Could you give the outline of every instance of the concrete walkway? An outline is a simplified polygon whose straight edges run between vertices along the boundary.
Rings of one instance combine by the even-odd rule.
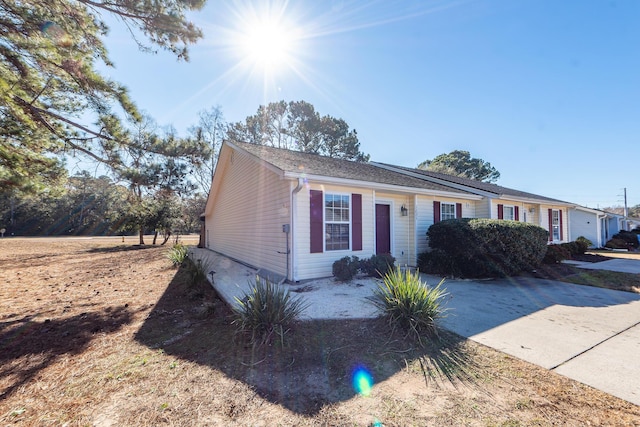
[[[640,260],[634,259],[627,259],[620,258],[594,263],[585,262],[567,261],[566,262],[573,264],[580,268],[598,270],[606,270],[629,273],[640,274]]]
[[[443,327],[472,340],[556,372],[636,404],[640,404],[640,295],[630,293],[532,278],[517,278],[513,279],[479,281],[447,280],[444,285],[449,293],[447,304],[449,315],[441,322]],[[367,298],[381,282],[368,278],[355,279],[349,283],[336,282],[332,277],[299,284],[285,285],[287,289],[305,299],[308,305],[302,316],[306,319],[372,318],[378,314]],[[217,292],[229,304],[236,304],[235,298],[241,298],[250,290],[250,283],[255,277],[255,270],[210,251],[192,248],[192,257],[203,260],[214,272],[210,277]],[[428,285],[437,285],[439,277],[422,275]]]

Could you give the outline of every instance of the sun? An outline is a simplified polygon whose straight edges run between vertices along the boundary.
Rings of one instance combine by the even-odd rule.
[[[272,21],[258,23],[246,29],[241,44],[245,54],[250,62],[265,69],[274,69],[286,64],[290,59],[295,38],[291,31],[286,28],[281,22]]]
[[[236,54],[240,56],[241,61],[255,72],[261,72],[272,75],[291,67],[297,55],[297,45],[300,40],[300,31],[294,24],[295,20],[285,4],[280,6],[272,4],[258,8],[245,8],[237,14],[235,42]]]

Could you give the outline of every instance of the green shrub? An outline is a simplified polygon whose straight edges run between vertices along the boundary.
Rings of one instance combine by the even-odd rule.
[[[390,254],[376,254],[369,258],[360,261],[360,270],[369,276],[374,277],[384,277],[388,271],[392,270],[395,263],[395,258]]]
[[[175,243],[169,250],[167,256],[172,263],[174,267],[178,267],[183,264],[188,255],[188,248],[184,245],[179,243]]]
[[[358,257],[354,256],[350,257],[346,256],[334,262],[332,266],[332,273],[338,280],[343,281],[350,281],[357,274],[360,264]]]
[[[379,285],[370,300],[377,308],[381,310],[383,315],[394,329],[399,328],[422,344],[422,335],[432,336],[437,334],[437,320],[443,317],[446,311],[443,304],[443,300],[448,294],[442,286],[443,280],[435,287],[430,287],[422,282],[418,272],[412,273],[408,270],[404,271],[397,267],[384,276],[384,285]]]
[[[433,249],[430,251],[419,254],[418,259],[418,270],[426,273],[439,274],[452,277],[463,276],[463,274],[454,258],[450,256],[443,249]]]
[[[244,294],[243,298],[236,298],[237,305],[233,309],[235,318],[233,322],[237,327],[239,332],[251,333],[251,342],[263,344],[269,342],[276,334],[284,343],[284,336],[295,320],[308,305],[300,298],[293,299],[288,291],[283,287],[273,284],[268,280],[260,279],[257,275],[255,281],[251,286],[250,292]]]
[[[630,231],[626,231],[624,230],[612,236],[612,240],[615,239],[619,239],[625,241],[627,244],[626,248],[628,248],[628,246],[632,246],[634,248],[638,248],[639,245],[638,236],[637,234]]]
[[[209,267],[207,262],[204,262],[200,259],[193,261],[191,258],[187,257],[185,263],[183,264],[186,268],[189,275],[190,283],[191,286],[194,287],[198,286],[207,282],[207,275]]]
[[[627,242],[623,239],[617,238],[612,238],[612,239],[606,242],[605,246],[606,248],[615,249],[628,249],[629,246]]]
[[[593,244],[590,240],[583,236],[579,236],[575,241],[578,246],[578,249],[579,253],[577,254],[583,254],[587,251],[589,247],[593,246]]]
[[[564,260],[571,258],[571,253],[566,244],[554,244],[547,246],[547,250],[543,259],[543,263],[548,264],[553,264],[558,263]]]
[[[427,232],[430,247],[433,249],[427,258],[430,269],[422,271],[437,274],[453,274],[465,277],[502,277],[516,274],[522,271],[534,269],[539,266],[546,252],[548,237],[548,231],[536,225],[516,221],[502,220],[464,218],[441,221],[431,226]]]

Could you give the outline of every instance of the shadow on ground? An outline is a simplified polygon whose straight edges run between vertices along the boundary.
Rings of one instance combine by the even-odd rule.
[[[124,245],[101,247],[95,247],[86,251],[89,253],[109,253],[129,251],[136,250],[156,248],[162,245],[153,245],[147,244],[143,245],[137,244],[132,245],[128,244],[122,244]]]
[[[359,367],[365,367],[371,374],[375,383],[381,382],[402,370],[417,367],[421,371],[428,386],[444,380],[456,384],[473,382],[476,368],[463,350],[463,342],[457,335],[445,334],[426,347],[419,347],[402,336],[391,332],[387,324],[379,319],[353,320],[321,320],[300,322],[286,334],[285,343],[275,342],[270,345],[252,346],[247,337],[236,333],[231,310],[219,299],[212,288],[206,284],[192,289],[186,283],[186,272],[179,271],[137,334],[135,339],[152,349],[161,348],[167,353],[223,372],[229,377],[246,383],[261,397],[299,414],[315,415],[326,405],[351,399],[357,393],[352,382],[353,373]]]
[[[39,372],[55,362],[61,356],[67,354],[78,354],[83,352],[96,334],[114,332],[132,320],[132,314],[126,307],[109,307],[103,311],[83,313],[68,318],[38,321],[36,315],[0,322],[0,400],[5,399],[15,391],[37,376]]]

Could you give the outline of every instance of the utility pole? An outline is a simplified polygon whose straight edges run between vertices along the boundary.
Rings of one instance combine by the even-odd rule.
[[[627,197],[627,190],[625,186],[624,191],[624,218],[625,222],[624,229],[629,232],[628,212]]]

